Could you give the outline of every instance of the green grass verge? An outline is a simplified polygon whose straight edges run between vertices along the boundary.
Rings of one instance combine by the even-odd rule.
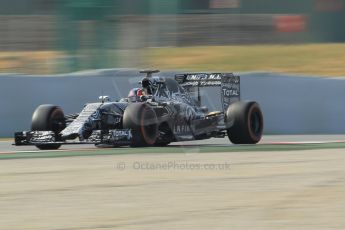
[[[146,50],[147,59],[150,65],[165,70],[179,69],[193,71],[231,71],[235,72],[248,71],[264,71],[288,73],[296,73],[306,75],[333,76],[345,76],[345,44],[308,44],[304,45],[260,45],[226,46],[221,46],[169,48],[150,48]]]
[[[164,70],[212,71],[231,71],[235,72],[248,71],[264,71],[290,73],[294,73],[307,75],[330,76],[345,76],[345,43],[323,43],[321,44],[276,45],[249,45],[215,46],[183,47],[157,48],[148,48],[141,50],[137,50],[140,54],[142,62],[141,66],[150,66]],[[56,59],[68,59],[68,55],[55,51],[15,52],[5,52],[0,52],[0,72],[18,72],[36,74],[45,74],[62,73],[68,70],[57,66]],[[110,61],[119,54],[114,50],[108,50]],[[87,63],[83,63],[81,68],[88,67]]]
[[[89,156],[108,155],[137,154],[153,154],[176,153],[206,153],[229,152],[251,152],[274,151],[295,151],[302,150],[325,149],[340,149],[345,148],[345,143],[327,143],[325,144],[299,144],[287,145],[283,144],[275,145],[268,144],[252,145],[226,146],[185,146],[177,147],[173,146],[165,147],[129,148],[117,148],[97,149],[70,151],[59,151],[47,152],[43,151],[33,152],[24,152],[0,154],[0,160],[13,159],[47,158],[64,157]]]

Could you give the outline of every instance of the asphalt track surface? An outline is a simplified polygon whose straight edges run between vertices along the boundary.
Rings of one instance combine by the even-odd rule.
[[[214,151],[218,152],[251,151],[282,150],[297,150],[321,148],[323,149],[328,148],[340,148],[345,147],[345,135],[265,135],[258,145],[234,145],[230,143],[227,137],[223,138],[214,138],[198,141],[176,142],[171,144],[167,147],[141,148],[132,148],[126,147],[102,149],[89,144],[77,145],[63,145],[59,150],[47,151],[40,151],[34,146],[13,146],[13,140],[4,140],[0,141],[0,159],[6,155],[15,155],[16,157],[20,157],[20,153],[28,153],[26,152],[35,153],[45,153],[50,152],[52,153],[67,152],[67,154],[61,154],[67,157],[69,152],[73,156],[75,152],[90,151],[96,155],[101,154],[105,149],[108,154],[109,151],[114,154],[121,153],[148,153],[152,152],[156,153],[165,152],[182,152],[186,151],[207,152]],[[43,158],[46,154],[41,154]],[[59,156],[59,153],[54,155]],[[87,155],[91,154],[85,153]]]
[[[232,145],[225,139],[212,139],[200,142],[178,143],[166,148],[133,148],[99,149],[92,146],[66,146],[58,151],[38,151],[33,147],[13,147],[10,141],[0,141],[0,229],[68,229],[72,230],[87,229],[282,229],[345,229],[345,142],[345,135],[324,136],[320,134],[311,136],[265,136],[261,144],[253,146],[242,145],[238,146]]]

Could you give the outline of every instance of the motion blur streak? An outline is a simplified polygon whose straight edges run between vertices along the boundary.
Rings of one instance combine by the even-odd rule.
[[[49,0],[13,0],[0,2],[0,71],[43,74],[68,72],[86,69],[147,66],[154,64],[148,61],[145,48],[164,47],[204,46],[220,45],[222,46],[246,44],[293,44],[323,42],[345,42],[345,31],[341,28],[345,21],[345,7],[344,0],[308,0],[304,1],[296,0],[267,0],[263,1],[249,0],[97,0],[63,0],[59,1]],[[207,54],[206,50],[194,58],[198,59]]]

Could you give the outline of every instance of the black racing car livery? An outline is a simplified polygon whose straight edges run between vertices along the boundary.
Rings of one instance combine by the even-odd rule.
[[[263,117],[259,104],[253,101],[246,102],[240,101],[240,77],[229,73],[196,73],[178,74],[173,78],[154,76],[159,70],[147,70],[139,72],[147,75],[140,82],[141,86],[131,90],[128,96],[118,101],[110,101],[108,96],[100,96],[100,102],[86,104],[82,111],[77,114],[65,115],[60,107],[53,105],[40,105],[34,112],[32,118],[31,131],[15,132],[15,145],[34,145],[41,149],[57,149],[63,144],[71,144],[92,143],[98,146],[165,146],[172,142],[198,140],[214,137],[221,138],[227,136],[233,144],[254,144],[260,141],[263,131]],[[222,111],[208,111],[207,107],[201,106],[200,90],[205,87],[219,87],[221,95]]]

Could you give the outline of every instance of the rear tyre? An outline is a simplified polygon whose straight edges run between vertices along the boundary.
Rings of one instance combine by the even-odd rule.
[[[145,103],[132,103],[134,104],[129,104],[125,110],[123,117],[123,129],[132,129],[132,139],[131,146],[135,147],[146,146],[150,146],[155,144],[157,140],[158,136],[158,121],[157,116],[154,110],[150,106]]]
[[[40,105],[34,112],[32,118],[31,130],[34,131],[52,131],[57,134],[61,131],[66,127],[64,115],[63,111],[60,107],[52,105]],[[36,147],[42,150],[48,150],[57,149],[62,145],[60,144],[37,144]]]
[[[261,139],[264,125],[262,112],[258,103],[251,101],[253,102],[236,102],[230,105],[227,110],[226,115],[226,122],[229,128],[227,130],[227,134],[230,141],[235,144],[254,144],[258,143]]]

